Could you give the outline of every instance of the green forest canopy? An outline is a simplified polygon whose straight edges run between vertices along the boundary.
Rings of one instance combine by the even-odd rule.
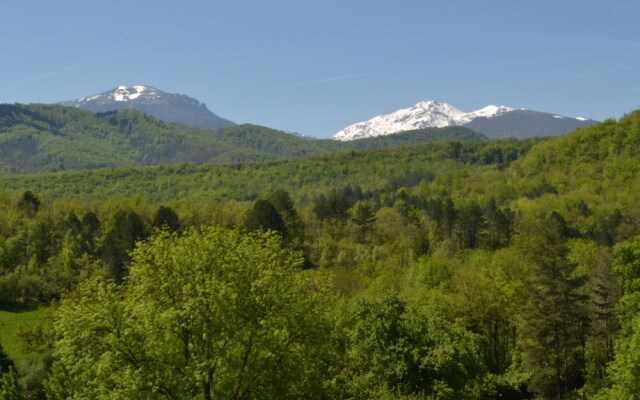
[[[167,123],[138,111],[126,110],[94,114],[80,109],[48,105],[6,105],[0,105],[0,170],[4,173],[35,173],[71,170],[144,166],[185,162],[201,163],[224,163],[289,159],[334,153],[350,149],[369,149],[395,147],[450,140],[487,140],[484,136],[465,128],[458,127],[434,128],[408,132],[387,137],[372,138],[343,143],[332,140],[310,140],[291,134],[264,127],[247,124],[212,131],[179,124]]]
[[[556,139],[524,141],[458,141],[382,150],[352,151],[303,159],[224,165],[181,165],[3,177],[0,220],[0,303],[5,307],[63,301],[36,325],[19,332],[28,348],[41,354],[40,364],[16,364],[16,371],[3,374],[0,390],[32,397],[177,398],[280,398],[284,397],[359,398],[523,399],[530,398],[633,398],[638,387],[637,370],[637,292],[640,222],[639,175],[640,111],[616,121],[608,121]],[[254,321],[236,333],[214,324],[218,321]],[[101,367],[119,364],[117,374]],[[259,233],[270,227],[280,232]]]

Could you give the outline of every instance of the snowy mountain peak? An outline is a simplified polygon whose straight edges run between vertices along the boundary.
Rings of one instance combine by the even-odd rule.
[[[75,100],[59,102],[61,105],[83,109],[95,112],[104,112],[127,109],[134,109],[145,113],[168,122],[177,122],[209,129],[217,129],[235,125],[234,123],[218,116],[210,111],[205,104],[194,98],[181,94],[164,92],[156,88],[145,85],[121,85],[104,92]]]
[[[157,94],[157,89],[141,85],[134,85],[130,86],[118,86],[118,87],[113,94],[114,101],[126,101],[133,100],[139,97],[146,92],[146,94]]]
[[[159,90],[150,86],[140,85],[122,85],[110,90],[102,93],[87,97],[81,98],[75,101],[76,103],[97,102],[125,102],[135,100],[153,100],[167,94]]]
[[[392,113],[375,117],[367,121],[360,122],[347,127],[335,134],[332,139],[345,141],[377,136],[381,136],[404,131],[436,127],[442,127],[456,125],[463,125],[478,117],[489,117],[513,110],[511,107],[490,105],[479,110],[471,112],[464,112],[449,104],[432,100],[420,102],[411,107],[398,110]]]

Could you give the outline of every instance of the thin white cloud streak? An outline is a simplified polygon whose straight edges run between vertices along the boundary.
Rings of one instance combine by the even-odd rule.
[[[14,81],[3,89],[7,90],[26,85],[43,80],[66,74],[71,72],[106,63],[125,56],[130,52],[123,52],[107,57],[89,61],[69,65],[45,72]]]
[[[333,77],[291,84],[273,87],[261,90],[265,92],[285,89],[302,87],[331,82],[358,78],[379,75],[388,73],[390,71],[375,71],[373,72],[369,72],[354,74]]]

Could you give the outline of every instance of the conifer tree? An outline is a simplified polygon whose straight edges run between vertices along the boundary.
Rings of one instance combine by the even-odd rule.
[[[588,320],[586,312],[587,298],[581,290],[586,280],[581,276],[574,276],[574,266],[566,260],[567,250],[564,236],[566,227],[556,218],[552,216],[542,221],[530,221],[528,232],[519,234],[516,246],[530,267],[528,287],[528,301],[521,313],[522,321],[520,332],[520,340],[523,350],[523,366],[532,376],[529,386],[535,392],[544,398],[560,398],[566,393],[583,385],[585,372],[585,346],[588,329]]]
[[[359,240],[364,241],[367,233],[369,232],[376,219],[375,217],[375,213],[372,207],[369,202],[363,201],[358,201],[355,205],[352,210],[352,220],[358,228],[359,234]]]
[[[245,217],[245,227],[251,230],[258,230],[267,231],[272,230],[279,233],[280,235],[285,236],[287,232],[285,224],[279,213],[269,201],[262,199],[258,199],[248,211]]]

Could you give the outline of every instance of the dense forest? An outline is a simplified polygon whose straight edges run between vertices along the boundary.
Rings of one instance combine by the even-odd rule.
[[[556,138],[521,141],[455,140],[397,146],[409,137],[385,138],[385,145],[304,154],[267,161],[221,164],[180,163],[176,165],[73,171],[33,175],[0,176],[0,309],[11,311],[38,309],[38,321],[17,327],[22,357],[0,350],[0,399],[87,399],[338,398],[361,399],[635,399],[640,391],[640,191],[640,111]],[[95,118],[122,118],[120,113]]]
[[[372,138],[343,143],[332,140],[315,140],[260,126],[247,124],[220,129],[215,131],[162,121],[136,110],[125,110],[95,114],[75,108],[49,105],[5,105],[0,105],[0,171],[6,174],[54,172],[68,170],[145,166],[186,162],[198,164],[260,161],[290,159],[326,154],[352,149],[371,149],[395,147],[450,140],[486,140],[485,136],[461,127],[429,128],[386,137]]]

